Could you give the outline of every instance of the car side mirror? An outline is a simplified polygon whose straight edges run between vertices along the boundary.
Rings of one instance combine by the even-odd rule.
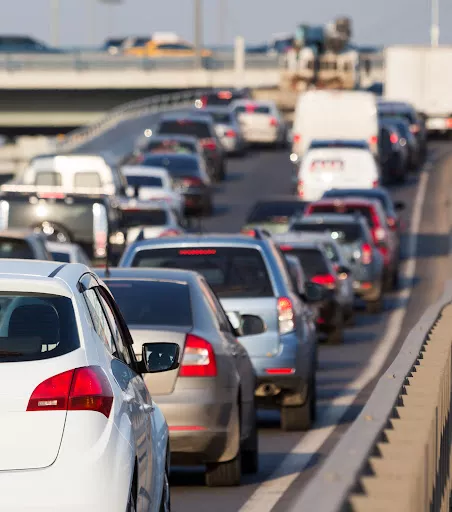
[[[174,370],[179,368],[179,360],[180,350],[179,345],[175,343],[158,342],[156,343],[147,343],[142,346],[142,360],[144,364],[145,373],[159,373]]]
[[[323,301],[327,296],[327,289],[323,286],[317,283],[307,282],[305,285],[305,291],[304,298],[306,302],[310,304],[314,304]]]
[[[258,316],[254,315],[241,315],[242,323],[241,327],[243,336],[251,336],[261,334],[265,332],[267,328],[263,319]]]
[[[230,323],[233,328],[235,336],[239,337],[244,335],[243,332],[242,325],[242,321],[243,323],[242,317],[239,312],[235,311],[231,311],[229,312],[225,312],[228,317]]]
[[[405,203],[401,201],[398,201],[394,203],[394,206],[396,211],[400,211],[405,209]]]

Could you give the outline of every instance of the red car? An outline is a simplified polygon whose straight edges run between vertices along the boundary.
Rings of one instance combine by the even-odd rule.
[[[327,213],[349,214],[354,213],[358,213],[365,217],[369,225],[375,245],[381,253],[384,259],[385,271],[384,284],[385,290],[391,290],[396,286],[397,282],[399,259],[399,252],[397,243],[394,232],[388,226],[388,220],[384,211],[381,205],[378,201],[356,198],[329,199],[324,199],[311,203],[305,211],[305,215]]]

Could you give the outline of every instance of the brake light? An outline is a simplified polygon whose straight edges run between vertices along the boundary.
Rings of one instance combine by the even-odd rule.
[[[298,180],[297,189],[297,191],[298,197],[303,198],[304,196],[304,184],[303,180]]]
[[[215,355],[213,351],[212,345],[205,340],[189,333],[186,338],[185,347],[179,374],[180,377],[215,377],[217,374],[217,368]]]
[[[247,104],[245,108],[246,112],[251,113],[255,111],[256,107],[254,104]]]
[[[215,139],[211,138],[207,138],[205,139],[201,139],[200,142],[201,146],[205,149],[209,150],[213,150],[217,149],[217,147]]]
[[[181,231],[176,229],[169,229],[164,231],[158,236],[162,237],[171,236],[177,236],[181,234]]]
[[[328,274],[320,274],[322,275],[317,275],[312,278],[311,277],[311,282],[321,285],[322,285],[329,289],[334,289],[336,286],[336,279],[334,275]]]
[[[417,124],[411,124],[409,128],[411,133],[416,134],[420,131],[420,126]]]
[[[293,247],[289,245],[280,245],[279,247],[281,251],[289,251],[293,250]]]
[[[387,220],[387,225],[393,230],[395,230],[397,226],[397,224],[396,219],[392,217],[388,217]]]
[[[215,255],[217,251],[214,249],[183,249],[179,250],[179,255]]]
[[[301,142],[301,135],[299,134],[294,134],[293,137],[293,142],[298,144],[299,143]]]
[[[206,106],[208,101],[208,100],[207,96],[202,96],[200,100],[200,102],[201,108]]]
[[[270,375],[288,375],[296,373],[294,368],[266,368],[264,372]]]
[[[275,127],[279,124],[277,119],[273,117],[270,120],[270,125]]]
[[[295,326],[293,307],[292,303],[290,299],[286,297],[280,297],[278,300],[277,305],[279,332],[280,334],[284,334],[293,331]]]
[[[397,134],[395,133],[391,133],[390,138],[390,142],[393,144],[397,144],[399,142],[399,138]]]
[[[71,411],[92,411],[101,413],[108,418],[110,414],[113,402],[113,392],[110,384],[103,370],[98,366],[88,366],[67,371],[54,376],[44,381],[36,387],[31,396],[27,407],[27,411],[53,411],[58,410],[62,411],[66,410]]]
[[[361,260],[363,264],[370,264],[372,261],[372,248],[369,243],[364,243],[361,248]]]
[[[378,137],[376,136],[371,136],[369,139],[369,144],[374,145],[376,145],[378,142]]]
[[[379,186],[379,182],[378,180],[374,180],[372,183],[372,188],[378,188]]]
[[[236,136],[236,132],[234,130],[230,129],[225,132],[225,136],[231,138],[237,137]]]
[[[66,194],[61,192],[41,192],[37,194],[39,196],[38,197],[46,199],[64,199],[66,196]]]
[[[389,264],[390,260],[388,247],[386,245],[382,245],[378,247],[378,248],[383,257],[384,263],[385,265]]]
[[[203,183],[201,179],[196,177],[185,177],[180,180],[181,184],[185,187],[197,187],[202,185]]]
[[[240,233],[247,236],[256,237],[257,232],[255,231],[257,230],[249,229],[244,229],[243,231],[242,229]]]

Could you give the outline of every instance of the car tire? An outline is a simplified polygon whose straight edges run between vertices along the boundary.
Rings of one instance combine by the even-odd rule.
[[[137,508],[136,507],[135,497],[133,492],[133,488],[132,488],[129,495],[126,512],[136,512]]]
[[[254,474],[258,473],[259,469],[259,460],[258,453],[259,455],[258,444],[258,436],[257,419],[255,414],[255,416],[250,436],[245,441],[242,446],[241,455],[242,474]]]
[[[310,429],[315,420],[316,412],[316,396],[315,377],[312,377],[309,385],[308,396],[304,404],[297,406],[283,406],[281,409],[281,429],[284,431],[306,431]]]

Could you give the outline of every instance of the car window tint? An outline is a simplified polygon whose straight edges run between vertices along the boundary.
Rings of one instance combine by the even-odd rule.
[[[123,218],[123,222],[124,226],[128,227],[147,226],[151,227],[164,226],[169,223],[168,212],[165,210],[161,210],[157,209],[153,210],[133,210],[135,209],[126,210],[126,209],[122,211]]]
[[[323,253],[319,249],[297,248],[293,248],[284,252],[295,256],[298,258],[306,276],[309,279],[317,275],[326,274],[330,273],[330,269]]]
[[[51,253],[54,260],[54,261],[70,263],[70,257],[69,253],[61,252],[56,252],[52,251],[52,253]]]
[[[101,339],[109,352],[113,355],[117,355],[117,348],[115,344],[113,335],[111,331],[100,301],[94,289],[90,289],[83,293],[93,322],[94,329]]]
[[[370,227],[374,227],[377,220],[372,213],[372,209],[370,207],[366,206],[342,205],[338,206],[332,205],[320,205],[312,204],[311,212],[316,214],[323,213],[341,213],[345,214],[358,213],[362,215],[368,222]]]
[[[30,361],[48,359],[66,354],[80,347],[80,341],[72,302],[69,298],[50,294],[26,294],[3,292],[0,295],[0,363],[9,362]]]
[[[209,124],[205,122],[188,119],[179,119],[181,120],[169,121],[163,121],[160,126],[158,130],[159,134],[176,134],[194,136],[198,138],[208,138],[213,135],[210,129]]]
[[[4,237],[0,237],[0,259],[8,259],[12,258],[17,259],[36,259],[35,255],[30,245],[26,240]]]
[[[102,187],[102,182],[99,173],[95,172],[79,172],[74,174],[74,188],[88,188],[92,187],[94,188],[98,188]]]
[[[153,176],[127,176],[126,179],[129,186],[138,187],[150,187],[163,188],[163,182],[162,178]]]
[[[219,329],[224,332],[228,333],[232,332],[230,324],[222,307],[214,292],[206,281],[202,280],[204,295],[207,303],[210,308],[215,316],[218,323]]]
[[[52,171],[37,171],[35,177],[35,186],[62,186],[62,178],[60,173]]]

